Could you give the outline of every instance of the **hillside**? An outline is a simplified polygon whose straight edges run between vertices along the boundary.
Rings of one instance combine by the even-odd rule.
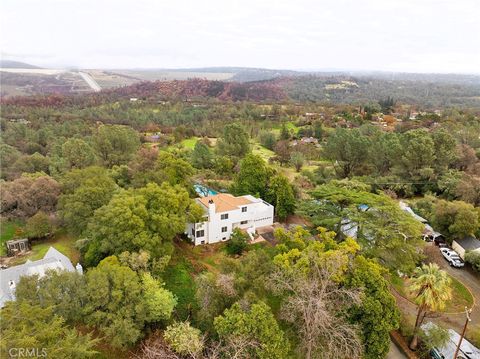
[[[40,67],[26,63],[17,61],[9,60],[0,60],[0,68],[13,68],[32,69],[39,69]]]

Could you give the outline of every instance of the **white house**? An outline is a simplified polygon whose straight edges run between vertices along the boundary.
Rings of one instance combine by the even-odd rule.
[[[205,209],[205,214],[204,221],[197,223],[189,223],[185,232],[195,245],[214,243],[228,240],[236,227],[245,230],[252,237],[257,228],[272,225],[274,218],[274,206],[258,198],[248,195],[236,197],[230,194],[218,194],[195,199]]]
[[[6,269],[0,270],[0,309],[4,306],[7,301],[15,300],[15,292],[16,286],[22,276],[26,276],[37,275],[41,277],[45,275],[48,270],[64,270],[72,272],[76,270],[80,273],[84,272],[80,264],[74,267],[68,257],[67,257],[51,246],[45,255],[42,259],[34,261],[27,260],[27,262],[21,265],[14,266]]]

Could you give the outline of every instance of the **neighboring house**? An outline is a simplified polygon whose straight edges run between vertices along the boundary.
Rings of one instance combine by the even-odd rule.
[[[42,278],[48,270],[64,270],[72,272],[76,270],[82,274],[82,268],[80,264],[74,267],[68,257],[67,257],[51,246],[45,255],[42,259],[35,261],[26,260],[28,261],[21,265],[14,266],[6,269],[0,270],[0,309],[4,306],[5,302],[15,300],[15,288],[22,276],[38,275]]]
[[[257,228],[272,225],[274,218],[274,206],[258,198],[248,195],[236,197],[230,194],[222,193],[195,199],[204,208],[205,214],[204,221],[197,223],[189,223],[185,232],[195,245],[214,243],[228,240],[235,228],[245,230],[252,238]]]
[[[448,329],[449,338],[443,347],[436,347],[432,349],[430,353],[430,357],[434,359],[448,359],[453,358],[458,344],[460,339],[460,335],[456,331],[452,329]],[[470,343],[467,339],[463,338],[457,358],[474,359],[480,358],[480,350]],[[422,325],[422,329],[426,331],[437,327],[434,323],[428,322]]]
[[[476,252],[480,254],[480,241],[477,239],[473,237],[466,237],[462,239],[457,239],[453,240],[452,245],[453,250],[455,250],[459,255],[462,259],[464,259],[465,253],[468,251],[472,251]]]

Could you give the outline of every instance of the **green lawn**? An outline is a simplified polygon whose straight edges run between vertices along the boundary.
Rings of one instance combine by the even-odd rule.
[[[264,160],[268,163],[269,158],[275,156],[275,153],[272,151],[264,147],[256,142],[252,142],[251,144],[252,152],[253,154],[258,155]]]
[[[190,149],[194,150],[192,149],[196,146],[195,145],[199,139],[198,137],[191,137],[193,138],[189,138],[182,141],[181,144],[183,146],[186,148]]]
[[[14,238],[16,233],[17,229],[22,229],[24,225],[24,222],[19,220],[2,220],[0,223],[0,255],[7,255],[5,242]]]
[[[470,292],[461,282],[454,278],[450,275],[453,298],[446,303],[446,307],[441,312],[451,313],[463,311],[466,306],[470,308],[473,304],[473,298]],[[414,297],[409,293],[408,288],[408,279],[403,279],[395,275],[390,275],[390,282],[397,292],[404,297],[413,302],[414,302]]]
[[[28,259],[33,260],[37,260],[43,258],[43,257],[51,246],[53,247],[65,255],[71,260],[74,265],[79,262],[80,255],[79,251],[75,247],[76,238],[63,231],[60,231],[51,238],[47,240],[35,242],[35,244],[33,244],[31,252],[26,256],[19,257],[12,262],[13,265],[21,264],[27,261]]]
[[[194,270],[193,266],[187,259],[178,257],[174,256],[165,271],[163,277],[165,281],[165,287],[173,293],[174,293],[178,301],[175,311],[177,318],[175,319],[183,321],[191,318],[192,314],[198,310],[198,305],[195,299],[196,288],[193,276]]]

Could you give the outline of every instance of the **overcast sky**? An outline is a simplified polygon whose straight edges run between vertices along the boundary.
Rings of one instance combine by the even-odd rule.
[[[326,69],[375,70],[418,72],[437,72],[480,73],[480,0],[240,0],[170,0],[0,0],[1,27],[0,40],[2,57],[50,67],[78,66],[84,68],[169,68],[223,66],[237,66],[311,70]]]

